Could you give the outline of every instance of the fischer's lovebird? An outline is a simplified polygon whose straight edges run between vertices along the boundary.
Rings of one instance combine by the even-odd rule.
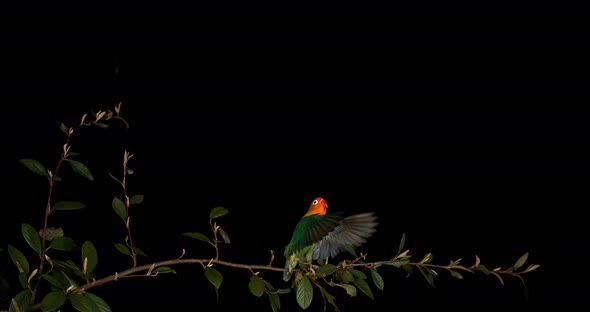
[[[344,216],[341,212],[331,213],[327,213],[328,205],[327,201],[323,197],[318,197],[312,201],[307,212],[297,224],[295,228],[290,242],[285,248],[284,255],[286,259],[285,268],[289,268],[283,275],[284,282],[290,279],[293,270],[302,259],[314,260],[332,258],[351,247],[353,248],[361,246],[376,231],[377,221],[377,216],[372,212],[361,213],[349,216]]]

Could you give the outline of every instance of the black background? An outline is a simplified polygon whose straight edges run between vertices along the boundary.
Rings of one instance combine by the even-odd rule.
[[[319,19],[311,17],[290,28],[269,31],[263,18],[239,31],[209,31],[225,24],[204,27],[211,20],[162,19],[158,25],[184,23],[182,30],[117,31],[27,31],[3,33],[10,43],[5,55],[2,85],[5,192],[1,217],[2,249],[9,243],[28,251],[19,231],[22,221],[40,227],[47,188],[43,180],[16,162],[21,158],[34,158],[53,169],[65,138],[58,124],[75,125],[83,114],[112,108],[122,101],[122,115],[130,124],[129,130],[115,120],[108,129],[83,128],[72,144],[96,178],[93,184],[63,169],[64,180],[55,191],[56,198],[86,202],[86,210],[53,214],[50,224],[61,227],[80,243],[90,239],[99,249],[98,275],[128,268],[131,259],[116,252],[113,245],[125,238],[124,226],[109,204],[121,191],[107,173],[120,176],[123,149],[134,154],[129,166],[136,172],[127,179],[130,194],[145,194],[145,201],[130,213],[135,243],[149,255],[142,263],[178,257],[184,247],[189,257],[211,257],[214,250],[200,242],[180,235],[193,230],[208,234],[208,213],[212,207],[225,206],[230,214],[218,220],[233,242],[221,247],[221,258],[239,263],[268,264],[271,249],[277,254],[276,265],[283,265],[282,252],[293,228],[314,197],[324,196],[333,211],[359,212],[376,210],[380,224],[375,236],[360,249],[372,260],[383,260],[394,255],[403,232],[414,261],[431,251],[437,264],[460,258],[469,266],[477,254],[489,268],[510,266],[524,253],[541,268],[525,277],[531,292],[526,300],[520,280],[506,276],[504,287],[492,276],[464,274],[465,280],[455,280],[442,270],[432,289],[418,273],[406,279],[400,270],[384,267],[385,291],[375,290],[375,303],[361,295],[354,299],[334,289],[341,311],[389,311],[401,305],[465,304],[482,306],[500,304],[583,304],[588,288],[583,285],[587,237],[584,213],[588,183],[588,114],[583,111],[588,99],[586,34],[574,27],[576,19],[510,18],[482,18],[473,29],[474,18],[428,20],[424,18],[357,19],[356,27],[312,29]],[[124,280],[92,289],[116,311],[147,308],[192,310],[240,307],[270,310],[267,299],[253,297],[246,288],[250,272],[217,266],[225,275],[218,302],[199,265],[177,267],[178,275]],[[17,274],[4,251],[2,275],[10,279]],[[283,297],[283,311],[298,311],[293,294]],[[264,277],[282,287],[279,274],[262,272]],[[317,293],[312,309],[321,310],[321,299]],[[352,19],[332,18],[346,26]]]

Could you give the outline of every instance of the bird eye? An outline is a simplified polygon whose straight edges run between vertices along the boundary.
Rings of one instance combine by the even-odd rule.
[[[314,201],[313,199],[312,205],[316,205],[320,202],[316,199]]]

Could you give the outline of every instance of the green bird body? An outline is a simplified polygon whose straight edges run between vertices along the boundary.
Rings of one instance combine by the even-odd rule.
[[[302,259],[312,260],[332,258],[349,247],[359,247],[375,232],[375,228],[378,224],[376,221],[377,217],[371,212],[363,213],[345,217],[342,213],[327,213],[328,204],[325,199],[319,197],[313,200],[307,212],[297,224],[295,228],[291,239],[289,243],[285,248],[284,255],[286,259],[285,267],[289,270],[284,273],[283,280],[288,281],[292,275],[292,271]]]

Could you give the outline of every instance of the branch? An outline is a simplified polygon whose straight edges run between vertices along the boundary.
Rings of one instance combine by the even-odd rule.
[[[52,260],[46,253],[50,248],[73,251],[74,241],[61,235],[48,233],[48,217],[55,210],[75,210],[86,206],[77,202],[59,202],[51,206],[55,182],[60,180],[58,174],[63,162],[69,162],[76,173],[93,180],[92,174],[83,164],[71,158],[77,154],[70,151],[69,142],[77,127],[93,125],[107,127],[103,120],[120,119],[128,128],[128,123],[119,116],[120,104],[112,111],[98,111],[93,121],[87,122],[85,114],[77,126],[68,129],[62,123],[61,128],[68,136],[54,172],[47,170],[37,161],[30,159],[20,160],[26,167],[49,180],[49,189],[43,225],[38,238],[34,228],[25,224],[23,234],[28,243],[40,256],[40,267],[31,273],[25,256],[10,245],[9,252],[14,263],[21,273],[21,284],[25,289],[12,299],[11,309],[20,310],[28,305],[32,309],[55,310],[62,306],[68,297],[73,305],[80,304],[81,300],[103,300],[86,291],[92,288],[125,278],[155,277],[161,274],[176,272],[168,266],[187,264],[200,264],[204,269],[205,275],[216,288],[216,294],[222,282],[222,273],[214,269],[213,265],[249,270],[252,274],[248,287],[255,296],[268,295],[274,312],[280,309],[279,295],[289,293],[292,288],[297,292],[296,299],[301,308],[306,309],[312,301],[314,286],[318,288],[324,300],[324,307],[329,303],[339,312],[328,286],[344,288],[349,296],[356,296],[358,289],[373,300],[373,292],[366,280],[372,279],[374,286],[383,291],[383,280],[377,269],[389,266],[405,270],[408,276],[417,268],[430,285],[434,286],[434,277],[438,276],[437,270],[447,270],[453,278],[463,279],[461,272],[479,272],[494,276],[504,285],[502,275],[514,276],[521,279],[526,289],[522,275],[536,270],[540,265],[532,264],[524,268],[529,253],[524,254],[511,266],[505,269],[499,267],[489,271],[476,254],[474,264],[470,266],[461,265],[461,259],[453,260],[447,265],[431,263],[434,257],[429,252],[419,261],[410,261],[409,249],[404,251],[405,232],[402,236],[395,256],[387,260],[366,262],[367,255],[362,253],[358,257],[353,247],[347,248],[353,259],[342,260],[337,264],[327,263],[328,259],[312,260],[311,254],[300,258],[294,268],[278,267],[273,266],[274,254],[272,250],[270,262],[266,265],[234,263],[220,259],[219,244],[230,244],[229,234],[214,220],[229,213],[224,207],[214,207],[208,215],[212,238],[195,231],[182,234],[207,243],[215,249],[215,258],[203,258],[183,259],[184,253],[178,258],[141,265],[137,265],[137,255],[146,256],[134,243],[129,222],[130,206],[143,203],[143,195],[128,196],[126,178],[134,172],[127,165],[132,155],[125,151],[123,162],[123,172],[121,180],[109,174],[122,188],[123,200],[113,197],[112,207],[125,224],[127,230],[126,245],[119,243],[115,245],[119,251],[132,257],[133,267],[96,280],[92,272],[97,262],[97,253],[91,242],[86,241],[82,247],[82,270],[72,261]],[[260,275],[260,271],[292,272],[295,277],[288,287],[277,290]],[[39,284],[43,279],[57,288],[39,302],[36,297]],[[56,239],[62,238],[57,244],[53,242],[46,248],[46,241],[52,240],[54,235]],[[80,286],[75,281],[76,276],[86,281]],[[51,266],[48,271],[44,266],[44,262]]]
[[[200,264],[206,266],[210,266],[213,264],[217,264],[229,267],[245,269],[252,271],[257,270],[277,271],[281,272],[286,271],[285,268],[266,265],[253,265],[229,262],[227,261],[212,259],[172,259],[133,267],[131,268],[77,287],[71,289],[69,293],[71,294],[80,293],[92,288],[123,278],[138,277],[154,277],[159,275],[157,271],[153,272],[154,269],[159,267],[184,264]],[[143,271],[149,271],[145,274],[135,274]]]

